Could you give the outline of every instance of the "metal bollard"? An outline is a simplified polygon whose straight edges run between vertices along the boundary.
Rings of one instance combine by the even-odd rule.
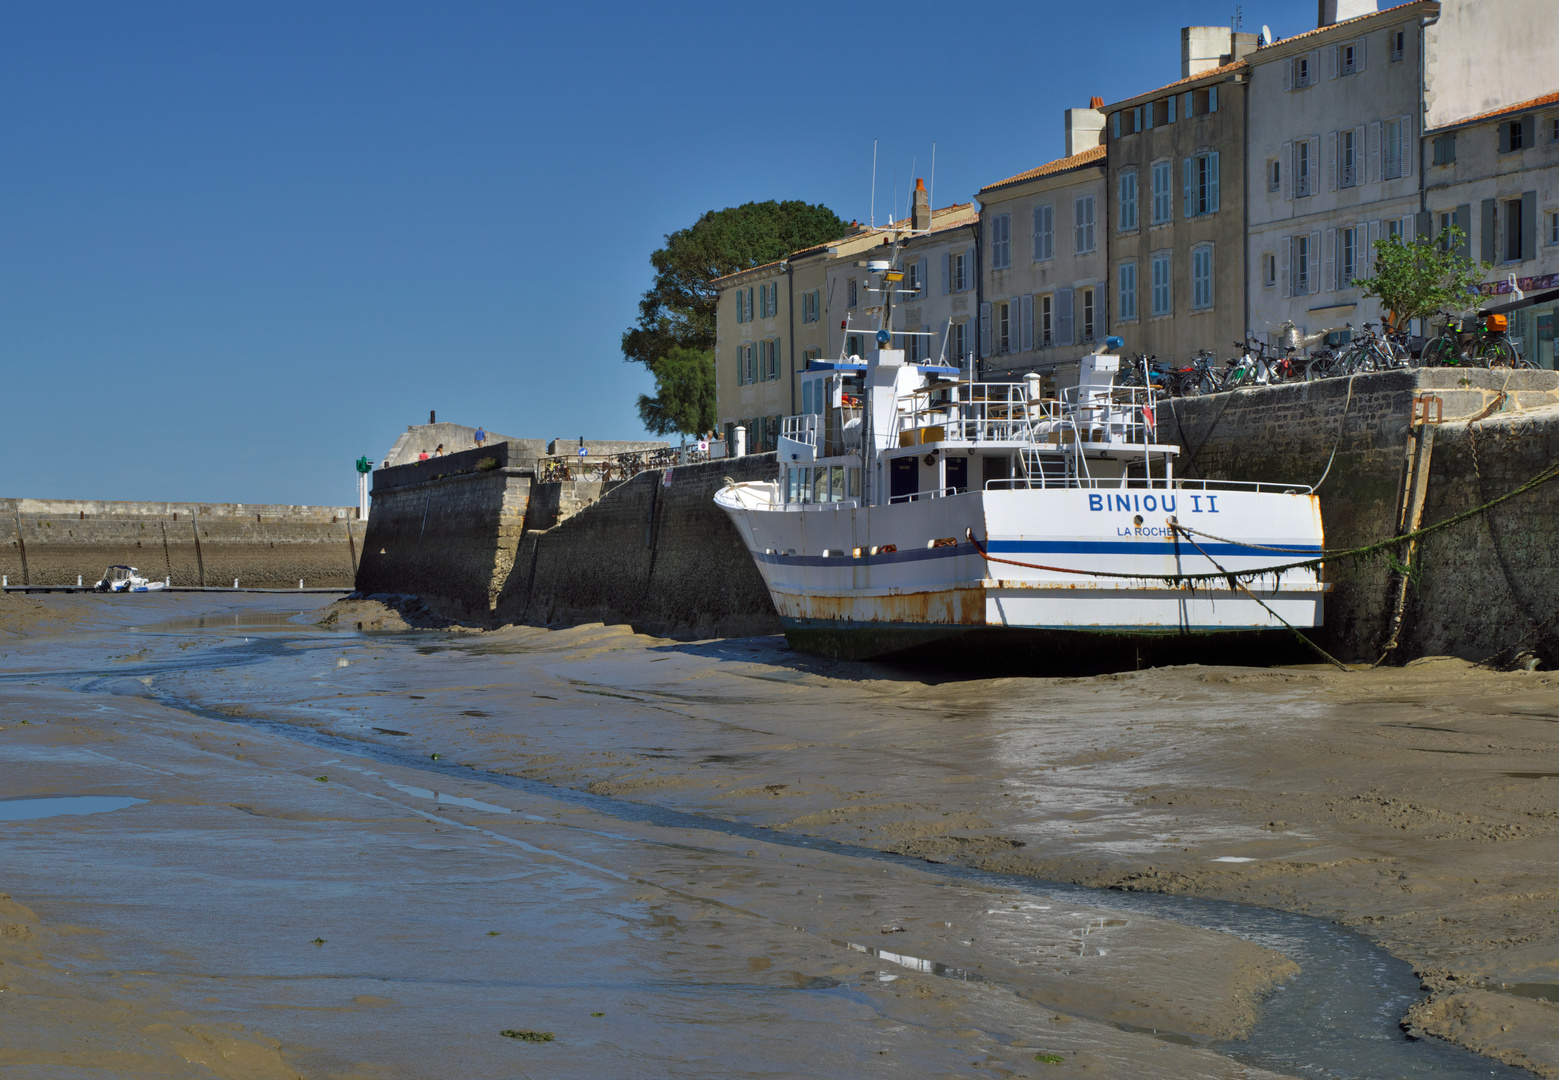
[[[298,587],[301,591],[304,587],[304,583],[303,579],[299,579]]]
[[[235,578],[234,580],[233,587],[236,591],[239,585],[239,579]]]
[[[82,575],[78,574],[77,587],[79,588],[83,586],[83,580]]]

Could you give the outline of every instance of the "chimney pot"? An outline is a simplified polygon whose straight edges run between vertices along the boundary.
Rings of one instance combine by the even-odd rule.
[[[1090,99],[1090,108],[1094,110],[1102,110],[1104,106],[1104,99],[1099,96],[1092,96]]]

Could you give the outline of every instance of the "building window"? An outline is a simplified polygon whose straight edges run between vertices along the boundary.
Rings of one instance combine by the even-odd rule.
[[[1390,34],[1390,61],[1399,63],[1405,56],[1405,30],[1400,29]]]
[[[1353,228],[1342,228],[1338,234],[1338,276],[1337,289],[1349,288],[1358,275],[1357,258],[1357,230]]]
[[[924,339],[914,334],[907,334],[905,338],[906,359],[909,364],[923,362],[925,346],[921,345]]]
[[[1297,89],[1311,85],[1314,73],[1312,67],[1310,54],[1297,56],[1292,59],[1292,86]]]
[[[1434,139],[1432,144],[1433,154],[1433,165],[1442,166],[1454,164],[1456,160],[1456,138],[1455,133],[1450,133]]]
[[[856,279],[852,278],[847,280],[847,307],[852,308],[857,307],[858,301],[858,289]]]
[[[1559,117],[1554,117],[1551,122],[1551,140],[1559,143]]]
[[[1504,261],[1520,261],[1528,256],[1523,251],[1522,237],[1523,223],[1523,211],[1522,200],[1516,199],[1504,202]]]
[[[1084,288],[1082,292],[1082,343],[1092,343],[1095,339],[1095,294],[1093,288]]]
[[[1295,236],[1293,241],[1294,263],[1292,271],[1293,291],[1296,295],[1310,293],[1310,285],[1311,254],[1308,235]]]
[[[863,349],[862,339],[861,335],[855,334],[851,334],[847,336],[847,355],[854,357],[858,357],[862,355]]]
[[[1213,249],[1209,246],[1201,246],[1193,249],[1191,254],[1192,272],[1192,308],[1197,311],[1213,307]]]
[[[1075,254],[1081,254],[1094,251],[1095,198],[1091,195],[1078,197],[1074,202],[1075,244]]]
[[[1267,171],[1267,191],[1272,192],[1279,192],[1281,188],[1281,162],[1275,158],[1268,162]]]
[[[1137,186],[1137,175],[1135,170],[1126,170],[1121,173],[1118,183],[1119,193],[1119,231],[1125,231],[1138,229]]]
[[[1185,160],[1185,181],[1186,217],[1194,217],[1216,212],[1219,208],[1219,153],[1214,152],[1195,155]]]
[[[749,343],[745,348],[746,382],[750,384],[758,381],[758,343]]]
[[[1276,285],[1277,271],[1275,253],[1266,253],[1262,256],[1263,276],[1263,284],[1270,287]]]
[[[996,323],[995,350],[997,354],[1003,354],[1011,352],[1011,324],[1010,317],[1012,304],[1007,303],[999,303],[995,305]]]
[[[1151,312],[1152,316],[1163,316],[1172,314],[1172,255],[1166,252],[1153,255],[1151,262],[1152,285],[1151,300],[1152,305]]]
[[[1530,145],[1532,141],[1527,138],[1526,124],[1524,120],[1514,120],[1499,124],[1499,131],[1500,141],[1499,152],[1504,153],[1519,151]]]
[[[762,343],[764,354],[764,365],[763,378],[767,380],[774,380],[779,378],[779,340],[769,340]]]
[[[991,265],[993,269],[1008,269],[1011,263],[1010,214],[994,215],[990,220]]]
[[[1548,233],[1550,245],[1559,245],[1559,212],[1550,212],[1548,215],[1549,224]]]
[[[1307,138],[1295,142],[1295,197],[1305,197],[1313,194],[1314,188],[1313,178],[1314,164],[1311,158],[1311,143]]]
[[[1137,292],[1136,288],[1137,272],[1137,264],[1133,261],[1120,264],[1118,271],[1118,304],[1119,318],[1123,320],[1135,320],[1137,316]]]
[[[920,261],[911,259],[905,266],[905,291],[916,294],[914,298],[918,300],[922,285],[920,270]]]
[[[1402,146],[1402,120],[1386,120],[1382,125],[1382,131],[1384,170],[1384,177],[1388,179],[1401,177],[1403,173]]]
[[[967,252],[961,252],[953,255],[951,261],[952,267],[953,291],[965,291],[970,287],[971,265]]]
[[[1154,224],[1166,223],[1172,219],[1171,161],[1162,161],[1153,163],[1152,170],[1153,204],[1152,211],[1152,220]]]
[[[1053,214],[1053,206],[1047,205],[1034,208],[1033,213],[1033,257],[1035,261],[1050,260],[1053,256],[1053,239],[1054,235]]]
[[[951,342],[953,355],[952,359],[957,363],[961,363],[968,353],[967,322],[957,322],[951,326]]]
[[[1037,346],[1041,348],[1050,347],[1053,343],[1053,299],[1051,295],[1039,296],[1039,322],[1037,338]]]
[[[1404,233],[1402,227],[1402,219],[1389,219],[1385,223],[1387,237],[1394,236],[1399,238],[1403,237]]]
[[[1359,159],[1356,130],[1351,129],[1340,132],[1339,143],[1339,187],[1352,187],[1359,183],[1358,169]]]

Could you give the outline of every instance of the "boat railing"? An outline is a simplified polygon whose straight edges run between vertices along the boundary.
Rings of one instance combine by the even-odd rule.
[[[1111,443],[1141,445],[1152,440],[1152,431],[1147,420],[1154,408],[1155,398],[1151,388],[1083,385],[1062,389],[1061,410],[1072,433],[1071,438],[1079,442],[1105,444]]]
[[[1032,397],[1027,383],[960,383],[955,386],[942,386],[914,392],[901,400],[898,416],[898,445],[904,446],[943,441],[982,442],[1059,442],[1062,423],[1062,403],[1057,399]]]
[[[1024,490],[1042,488],[1061,488],[1114,491],[1159,490],[1197,492],[1243,491],[1300,495],[1311,494],[1314,488],[1304,485],[1263,482],[1171,478],[1167,483],[1162,478],[1150,479],[1139,477],[1116,478],[1068,477],[1048,478],[1016,476],[985,481],[984,490]]]
[[[952,487],[941,488],[890,497],[889,503],[894,504],[948,497],[964,493],[963,489]]]
[[[814,447],[818,447],[818,438],[822,417],[814,412],[782,417],[781,436],[796,442]]]

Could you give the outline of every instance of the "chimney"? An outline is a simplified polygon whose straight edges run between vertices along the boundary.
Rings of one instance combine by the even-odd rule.
[[[1100,97],[1092,97],[1094,106],[1090,108],[1070,108],[1064,111],[1064,136],[1065,156],[1069,157],[1086,150],[1102,144],[1105,119],[1102,109],[1103,103]]]
[[[1225,62],[1224,57],[1232,53],[1232,30],[1226,26],[1194,26],[1182,28],[1182,57],[1181,78],[1188,78],[1219,66]]]
[[[1378,9],[1376,0],[1318,0],[1318,28],[1328,26],[1364,15],[1376,13]]]
[[[925,188],[923,179],[917,177],[913,194],[911,227],[915,232],[930,230],[932,217],[928,194]]]

